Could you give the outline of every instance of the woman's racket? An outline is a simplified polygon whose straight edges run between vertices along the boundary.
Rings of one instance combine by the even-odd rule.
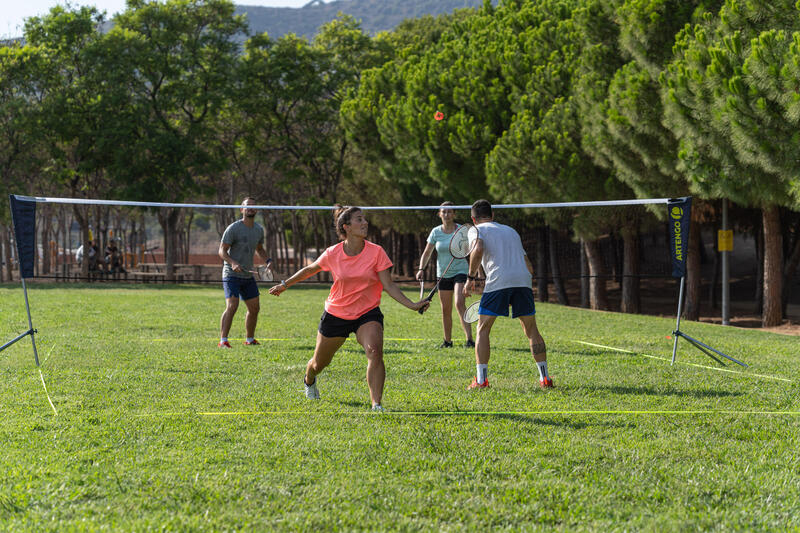
[[[479,314],[480,300],[470,305],[465,311],[463,317],[464,321],[471,324],[479,320]]]
[[[450,239],[449,250],[452,258],[442,273],[436,284],[429,294],[424,300],[431,301],[433,297],[439,289],[439,284],[446,274],[455,259],[464,259],[472,252],[477,242],[477,235],[470,246],[469,232],[474,228],[470,224],[465,224],[458,227]],[[424,314],[424,307],[417,312]]]

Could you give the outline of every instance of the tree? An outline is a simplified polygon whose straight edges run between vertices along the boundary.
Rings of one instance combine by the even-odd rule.
[[[229,0],[168,0],[164,3],[141,0],[129,0],[127,10],[116,17],[110,37],[120,42],[120,53],[129,67],[127,84],[132,96],[132,123],[135,133],[130,142],[115,151],[114,174],[123,182],[126,196],[145,201],[181,202],[186,196],[202,189],[202,176],[223,170],[227,164],[220,152],[214,122],[230,95],[230,82],[236,65],[238,46],[232,38],[246,30],[244,19],[234,15],[234,6]],[[182,213],[179,208],[160,208],[157,214],[165,236],[166,278],[173,279],[177,252],[176,229]]]
[[[678,35],[674,58],[662,76],[667,124],[678,139],[681,170],[690,177],[692,189],[709,198],[728,198],[742,205],[761,208],[764,237],[764,300],[762,323],[765,327],[779,325],[782,320],[782,283],[783,251],[779,207],[791,205],[792,182],[797,174],[796,164],[790,161],[794,147],[774,143],[778,139],[790,138],[797,131],[782,105],[785,96],[769,92],[770,79],[775,80],[774,75],[764,77],[760,82],[752,72],[759,67],[762,72],[780,72],[781,49],[788,43],[769,35],[770,30],[791,30],[798,25],[799,18],[794,2],[750,1],[726,0],[717,17],[707,15],[702,22],[686,28]]]
[[[46,16],[29,18],[25,26],[27,65],[29,71],[28,88],[32,109],[24,130],[31,140],[42,147],[42,159],[38,166],[38,174],[45,179],[39,190],[54,192],[54,187],[66,189],[71,196],[78,197],[89,194],[107,197],[112,194],[113,185],[106,172],[112,154],[125,144],[126,136],[119,126],[127,115],[127,98],[124,84],[120,85],[116,58],[109,51],[99,28],[105,18],[93,8],[83,7],[72,10],[58,6],[52,9]],[[81,227],[84,246],[88,246],[90,213],[89,207],[75,205],[72,212]],[[95,218],[98,223],[104,217],[102,208],[97,208]],[[83,276],[87,275],[88,264],[83,262]],[[42,241],[49,241],[46,230]]]

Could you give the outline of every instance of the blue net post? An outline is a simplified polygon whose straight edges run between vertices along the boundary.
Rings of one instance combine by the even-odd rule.
[[[680,322],[685,292],[686,260],[688,249],[691,214],[691,197],[669,199],[668,206],[668,218],[670,226],[671,244],[672,272],[673,277],[680,278],[679,300],[676,321],[676,326],[673,332],[673,342],[672,365],[675,362],[679,338],[683,338],[693,346],[718,363],[724,366],[723,362],[718,356],[725,358],[744,367],[748,365],[680,331]]]
[[[34,265],[36,256],[35,243],[35,235],[36,229],[35,224],[36,202],[25,199],[21,199],[14,195],[10,195],[10,202],[15,241],[18,254],[20,275],[22,284],[28,320],[29,330],[0,347],[0,352],[30,334],[36,367],[40,366],[35,339],[36,331],[33,327],[27,290],[26,279],[34,277]]]

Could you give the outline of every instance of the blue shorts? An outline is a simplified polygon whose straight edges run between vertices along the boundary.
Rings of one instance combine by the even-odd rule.
[[[259,296],[259,292],[257,284],[254,278],[246,278],[231,277],[223,279],[223,286],[226,299],[233,298],[239,298],[243,300],[249,300]]]
[[[532,289],[528,287],[512,287],[489,292],[482,295],[479,308],[479,315],[502,316],[508,316],[509,312],[509,306],[511,306],[513,311],[512,318],[523,316],[535,315],[535,303]]]

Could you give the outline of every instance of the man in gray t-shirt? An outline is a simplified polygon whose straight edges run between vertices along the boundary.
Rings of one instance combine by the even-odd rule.
[[[221,317],[219,347],[232,348],[227,337],[240,300],[244,300],[247,310],[245,323],[246,333],[245,345],[259,345],[254,336],[260,305],[258,288],[253,273],[253,257],[256,252],[266,263],[270,263],[263,245],[263,228],[255,222],[256,209],[247,207],[255,204],[255,199],[248,197],[242,203],[242,218],[228,226],[223,234],[219,248],[219,255],[224,262],[222,274],[226,303],[226,308]]]

